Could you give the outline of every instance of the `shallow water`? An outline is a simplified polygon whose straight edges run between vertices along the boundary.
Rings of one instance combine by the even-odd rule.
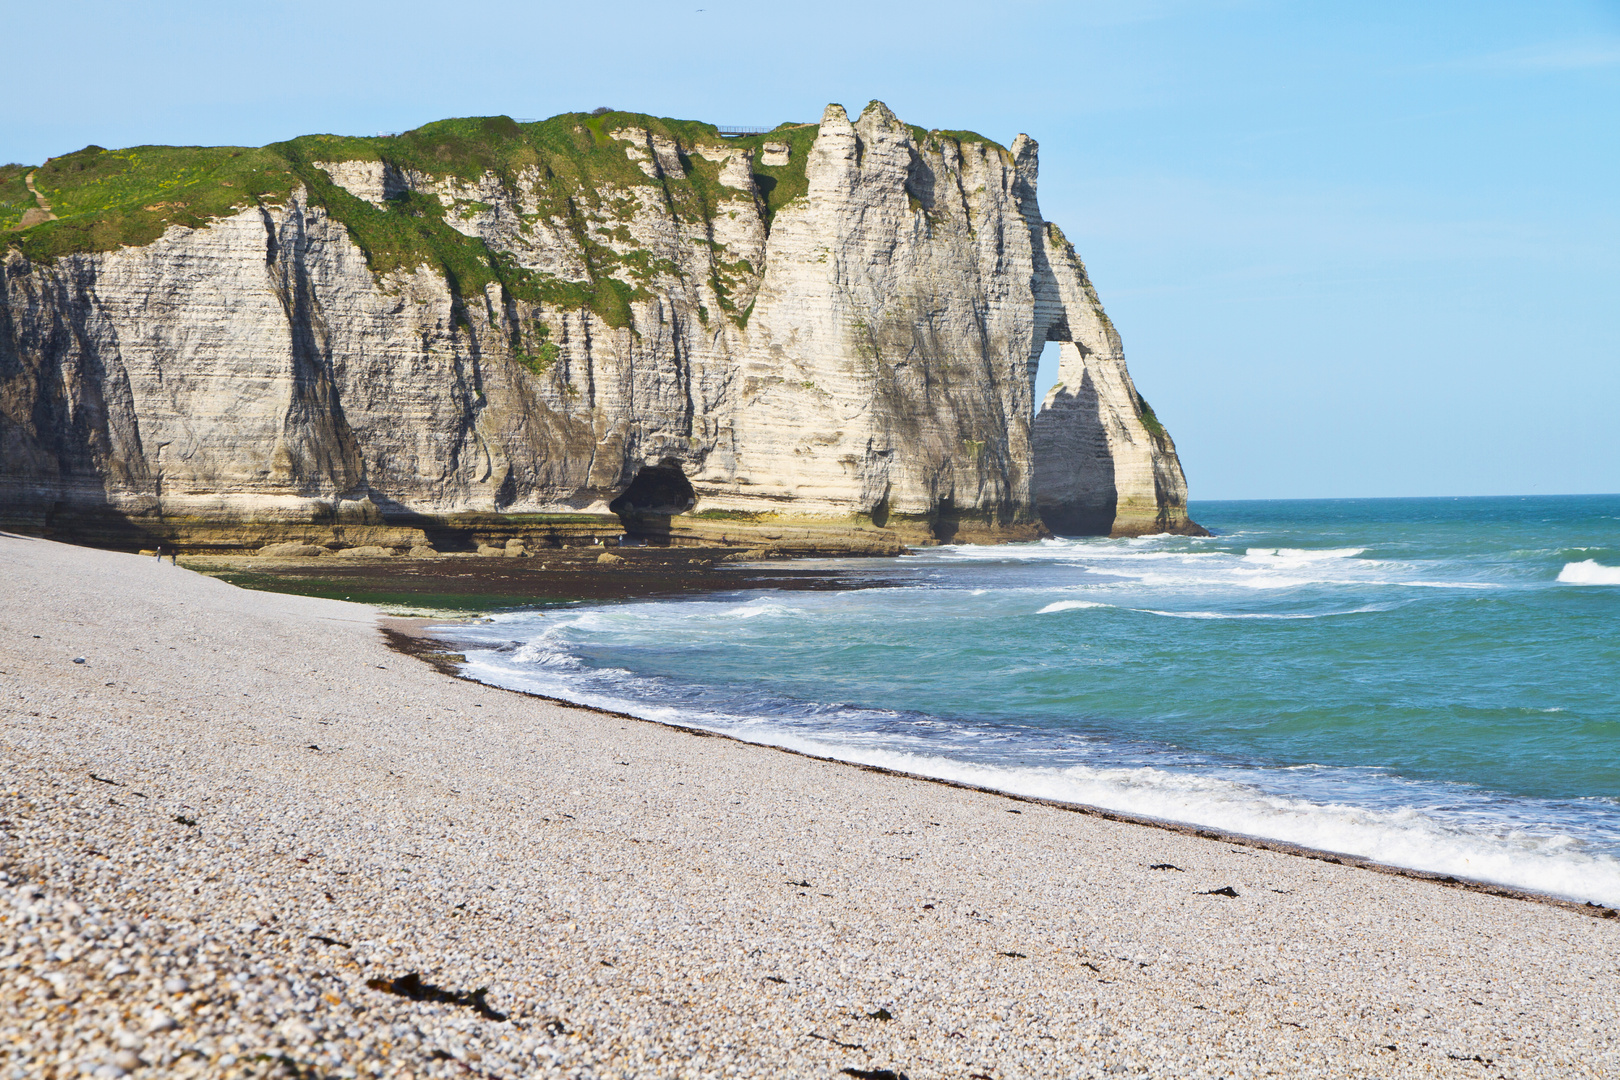
[[[1620,496],[1485,499],[1358,500],[1196,503],[1192,514],[1218,537],[1056,540],[1024,545],[938,548],[857,571],[894,587],[825,593],[762,592],[511,612],[441,631],[468,649],[468,674],[494,683],[812,752],[1287,841],[1600,903],[1620,902]]]

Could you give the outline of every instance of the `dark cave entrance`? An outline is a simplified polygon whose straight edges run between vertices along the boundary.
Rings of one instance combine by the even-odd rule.
[[[621,516],[628,514],[653,514],[672,515],[686,512],[696,505],[696,494],[677,462],[667,459],[658,465],[646,466],[639,470],[627,489],[609,504],[610,511]]]
[[[696,493],[678,463],[672,459],[665,459],[657,465],[645,466],[639,470],[628,487],[609,504],[609,510],[619,517],[628,535],[656,544],[669,543],[670,517],[691,511],[697,502]]]

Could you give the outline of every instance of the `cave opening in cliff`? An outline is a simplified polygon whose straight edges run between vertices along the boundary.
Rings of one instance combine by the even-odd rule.
[[[696,504],[695,491],[678,463],[672,459],[666,459],[657,465],[651,465],[641,468],[625,491],[609,504],[609,510],[622,518],[648,515],[677,515],[691,510]]]

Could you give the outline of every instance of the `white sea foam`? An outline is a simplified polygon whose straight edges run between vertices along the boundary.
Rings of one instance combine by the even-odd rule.
[[[918,562],[1041,563],[1069,566],[1091,572],[1097,585],[1111,580],[1150,588],[1242,590],[1272,592],[1318,587],[1339,588],[1391,587],[1396,588],[1493,589],[1508,587],[1500,583],[1479,580],[1445,581],[1432,577],[1436,564],[1425,561],[1410,563],[1366,558],[1366,547],[1323,548],[1249,547],[1241,551],[1189,549],[1190,540],[1177,537],[1151,537],[1126,540],[1094,539],[1053,539],[1033,544],[995,547],[970,545],[934,548],[910,557]]]
[[[1313,549],[1269,548],[1248,548],[1244,557],[1246,562],[1306,564],[1327,560],[1354,558],[1364,553],[1365,548]]]
[[[1417,581],[1369,581],[1362,584],[1378,586],[1445,589],[1464,589],[1479,590],[1508,588],[1505,584],[1486,582]]]
[[[1365,858],[1383,863],[1492,882],[1607,905],[1620,904],[1620,858],[1585,853],[1566,837],[1541,837],[1506,829],[1489,832],[1444,824],[1419,810],[1375,811],[1347,805],[1323,804],[1266,794],[1251,786],[1206,776],[1148,768],[1107,769],[1078,766],[1062,769],[984,767],[940,757],[866,750],[849,756],[865,762],[1029,795],[1098,806],[1167,820],[1193,823]]]
[[[1610,855],[1609,824],[1593,825],[1591,850],[1579,840],[1590,832],[1569,807],[1482,793],[1477,797],[1395,777],[1342,777],[1331,768],[1319,783],[1262,764],[1236,768],[1114,750],[1039,768],[1039,740],[1023,757],[1001,755],[1019,750],[1021,734],[1002,732],[990,744],[954,738],[954,722],[939,720],[921,735],[894,718],[834,704],[798,712],[655,676],[589,665],[574,655],[580,642],[608,648],[671,638],[704,646],[745,634],[817,634],[849,623],[865,634],[888,618],[915,619],[939,606],[951,614],[1047,614],[1105,608],[1178,620],[1278,620],[1273,625],[1419,605],[1443,589],[1537,590],[1552,584],[1457,557],[1366,558],[1366,548],[1241,547],[1242,542],[1155,538],[1143,541],[1071,540],[1004,548],[936,548],[906,561],[927,572],[888,590],[788,596],[710,597],[500,616],[454,635],[497,651],[469,651],[469,676],[668,723],[704,727],[752,741],[1006,790],[1271,838],[1389,863],[1620,906],[1620,858]],[[1620,569],[1588,559],[1565,565],[1557,580],[1568,585],[1620,585]],[[1130,628],[1129,618],[1078,616],[1039,624]],[[1548,552],[1537,550],[1515,565],[1543,565]],[[970,590],[941,588],[959,572]]]
[[[1592,559],[1567,563],[1560,572],[1556,579],[1558,583],[1580,585],[1620,585],[1620,568],[1603,565]]]
[[[764,600],[756,600],[747,603],[712,613],[715,618],[749,619],[765,616],[791,616],[803,614],[800,610],[785,605]]]
[[[1096,538],[1052,538],[1029,544],[989,545],[945,545],[921,550],[904,558],[909,561],[930,562],[936,561],[1005,563],[1038,562],[1069,562],[1096,559],[1193,559],[1225,556],[1221,551],[1185,550],[1186,539],[1167,535],[1149,537],[1120,539]],[[1167,540],[1177,546],[1170,550],[1161,550]]]
[[[1133,609],[1148,614],[1174,618],[1201,620],[1307,620],[1335,616],[1385,610],[1383,606],[1373,605],[1342,611],[1333,611],[1313,613],[1231,613],[1204,611],[1176,611],[1149,609]]]
[[[641,699],[632,691],[582,691],[565,672],[569,664],[535,665],[519,671],[490,657],[471,654],[463,671],[482,681],[636,715],[648,720],[706,728],[751,742],[1058,801],[1090,805],[1166,821],[1187,823],[1359,857],[1387,864],[1494,883],[1584,901],[1620,907],[1620,857],[1589,853],[1567,835],[1538,835],[1506,825],[1470,827],[1441,821],[1417,807],[1383,810],[1270,794],[1253,785],[1195,771],[1137,767],[1108,768],[1080,765],[1057,768],[1003,766],[963,761],[937,754],[896,750],[869,744],[873,732],[807,737],[767,717],[741,718]]]

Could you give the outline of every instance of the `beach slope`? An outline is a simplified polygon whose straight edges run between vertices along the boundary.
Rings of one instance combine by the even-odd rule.
[[[459,680],[389,648],[370,607],[245,590],[151,559],[0,536],[0,1076],[592,1076],[1029,1077],[1263,1075],[1268,1076],[1620,1076],[1620,920],[830,763],[552,703]]]

